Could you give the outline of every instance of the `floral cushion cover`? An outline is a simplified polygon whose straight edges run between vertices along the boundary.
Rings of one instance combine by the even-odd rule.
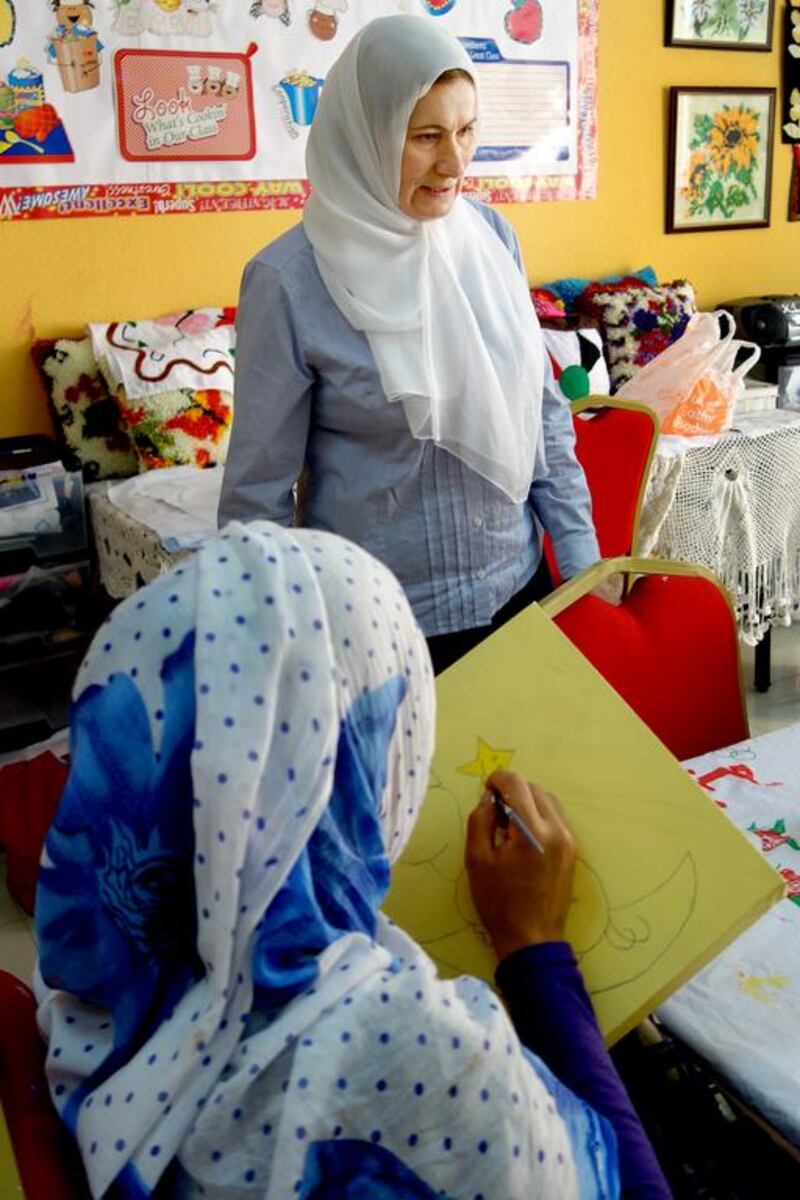
[[[613,285],[605,289],[592,289],[581,301],[581,308],[599,321],[605,347],[612,393],[635,376],[638,370],[658,355],[682,335],[690,317],[696,310],[696,300],[693,286],[686,280],[679,280],[656,287]]]
[[[174,386],[144,397],[128,395],[98,360],[90,337],[78,339],[39,340],[34,345],[32,353],[46,386],[63,460],[72,469],[81,469],[87,481],[128,476],[156,467],[190,464],[202,467],[224,463],[232,418],[231,377],[208,380],[213,386]],[[231,333],[235,312],[234,308],[204,308],[169,314],[152,322],[200,351],[212,330]],[[145,323],[127,322],[118,324],[130,337]]]
[[[625,280],[631,280],[647,286],[657,286],[658,282],[655,270],[649,265],[632,272],[605,276],[598,280],[581,277],[563,277],[540,286],[536,290],[554,295],[568,313],[578,306],[580,299],[587,288],[593,285],[601,286]]]
[[[115,394],[118,408],[142,470],[185,465],[204,467],[225,463],[233,411],[234,309],[206,308],[175,313],[154,319],[89,325],[89,330],[101,372]]]
[[[233,411],[233,398],[231,392],[218,389],[200,389],[184,388],[141,397],[129,397],[122,386],[117,391],[117,405],[139,461],[140,471],[188,464],[203,468],[223,464],[226,457]]]
[[[89,481],[134,474],[138,471],[138,460],[114,399],[98,367],[89,338],[63,340],[40,340],[33,345],[32,354],[45,384],[63,461],[72,470],[82,469],[84,478]]]
[[[530,288],[530,293],[536,314],[540,321],[549,320],[563,320],[566,315],[566,309],[564,301],[553,290],[535,286]]]

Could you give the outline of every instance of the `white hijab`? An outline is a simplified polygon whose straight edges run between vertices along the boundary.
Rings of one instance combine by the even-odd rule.
[[[416,221],[399,208],[401,161],[409,118],[417,102],[446,70],[463,69],[476,82],[470,58],[457,40],[423,17],[391,16],[372,21],[352,39],[328,75],[308,142],[307,173],[313,189],[304,213],[304,225],[324,281],[335,302],[352,326],[366,333],[388,400],[402,401],[413,436],[432,439],[521,504],[527,497],[539,448],[543,362],[541,333],[522,273],[505,245],[476,208],[459,196],[448,216],[430,221]]]

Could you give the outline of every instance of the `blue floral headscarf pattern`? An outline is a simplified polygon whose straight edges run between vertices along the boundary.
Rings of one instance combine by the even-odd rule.
[[[121,605],[94,640],[76,685],[72,722],[73,768],[45,848],[37,898],[40,1022],[49,1039],[48,1074],[54,1100],[79,1142],[94,1196],[149,1197],[169,1166],[173,1190],[185,1197],[344,1197],[610,1196],[602,1125],[588,1110],[568,1105],[544,1068],[533,1069],[492,991],[473,980],[442,982],[423,951],[379,914],[391,868],[411,832],[425,789],[434,732],[434,699],[427,649],[394,576],[363,552],[334,536],[258,523],[231,527],[178,568]]]

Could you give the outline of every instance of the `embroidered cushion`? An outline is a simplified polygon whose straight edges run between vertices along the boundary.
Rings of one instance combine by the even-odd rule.
[[[636,372],[674,342],[682,335],[690,317],[696,310],[696,300],[693,286],[685,279],[655,287],[614,287],[596,291],[580,303],[599,321],[607,359],[612,393],[635,376]]]
[[[540,321],[555,319],[560,320],[565,317],[566,311],[564,302],[556,293],[545,288],[537,287],[531,287],[530,293],[536,314]]]
[[[593,282],[581,293],[576,302],[576,310],[599,325],[603,318],[603,312],[594,306],[594,297],[599,293],[625,291],[635,291],[650,285],[645,284],[635,276],[624,276],[616,280],[607,282],[599,281]]]
[[[68,469],[81,470],[86,481],[136,474],[139,468],[138,460],[121,420],[116,404],[98,367],[89,338],[37,341],[31,350],[45,385],[56,429],[61,456]]]
[[[657,286],[658,282],[654,269],[649,265],[636,271],[625,274],[616,274],[603,277],[599,280],[594,281],[590,278],[574,277],[563,277],[552,282],[541,285],[541,289],[555,294],[564,303],[567,313],[577,306],[579,298],[586,289],[593,284],[603,285],[618,282],[623,279],[642,283],[648,286]]]
[[[158,468],[182,465],[192,465],[203,468],[223,464],[226,457],[233,411],[233,393],[224,390],[184,388],[129,398],[124,387],[117,388],[116,398],[118,410],[133,446],[142,471]]]
[[[102,374],[116,398],[118,410],[132,443],[141,470],[184,465],[206,467],[225,463],[233,410],[234,309],[201,308],[150,319],[90,324],[89,329]]]

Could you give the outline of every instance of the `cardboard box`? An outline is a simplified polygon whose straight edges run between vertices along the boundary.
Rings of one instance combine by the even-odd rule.
[[[53,40],[57,62],[65,91],[74,93],[92,89],[100,85],[100,66],[97,35],[93,33],[89,36],[57,38]]]

